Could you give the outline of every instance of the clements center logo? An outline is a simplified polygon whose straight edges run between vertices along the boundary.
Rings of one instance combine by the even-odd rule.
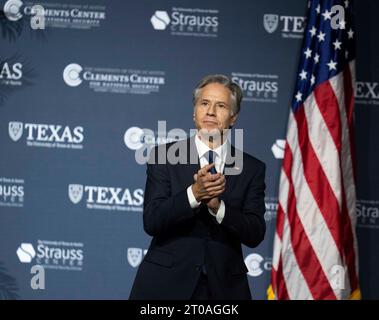
[[[268,222],[272,221],[275,222],[274,218],[275,219],[277,215],[278,205],[278,198],[276,197],[265,197],[265,205],[266,211],[264,215],[265,221]]]
[[[79,64],[75,63],[70,63],[63,69],[63,79],[66,84],[71,87],[77,87],[84,83],[92,90],[96,92],[107,93],[141,94],[145,94],[158,93],[165,84],[165,72],[161,71],[128,69],[108,68],[89,67],[87,66],[83,67]]]
[[[86,205],[87,209],[92,209],[114,211],[114,210],[118,211],[141,212],[143,211],[144,190],[139,188],[132,190],[128,188],[96,186],[84,186],[80,184],[70,184],[68,187],[68,196],[73,204],[78,204],[85,196]]]
[[[3,7],[3,11],[6,18],[10,21],[17,21],[25,17],[30,17],[32,19],[39,15],[44,17],[44,27],[57,28],[70,28],[84,30],[96,27],[100,27],[102,22],[106,19],[106,7],[102,5],[81,4],[59,3],[25,1],[25,6],[23,1],[19,0],[7,0]]]
[[[84,139],[84,130],[82,126],[71,128],[68,126],[46,124],[24,123],[16,121],[10,121],[8,127],[9,137],[15,142],[19,141],[23,135],[25,130],[26,136],[26,146],[35,147],[59,148],[70,149],[83,149],[82,143]]]
[[[185,8],[174,7],[169,11],[158,10],[151,16],[150,21],[154,29],[161,31],[166,29],[170,30],[171,35],[180,36],[214,37],[218,37],[219,19],[219,11],[215,9]]]
[[[167,134],[166,127],[166,121],[158,121],[158,131],[154,132],[153,130],[144,128],[144,129],[137,127],[131,127],[126,130],[124,136],[124,142],[127,147],[132,150],[139,150],[142,148],[150,147],[151,148],[157,145],[164,144],[176,141],[183,140],[187,138],[186,132],[178,128],[170,130]]]
[[[83,266],[84,254],[84,247],[83,243],[59,241],[42,240],[38,240],[36,246],[30,243],[21,243],[16,252],[18,258],[21,263],[31,263],[35,258],[35,263],[42,266],[47,269],[56,269],[74,271],[81,271]]]
[[[79,64],[74,63],[67,65],[63,72],[63,78],[65,82],[68,86],[74,87],[78,86],[82,83],[82,79],[80,77],[80,73],[81,73],[83,69],[82,68]]]
[[[247,255],[244,261],[248,269],[248,275],[253,277],[257,277],[261,275],[266,271],[266,272],[270,272],[272,268],[272,260],[269,258],[264,259],[261,255],[254,253]]]

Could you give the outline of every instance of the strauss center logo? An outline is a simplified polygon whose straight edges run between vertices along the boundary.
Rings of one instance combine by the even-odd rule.
[[[272,145],[271,150],[273,154],[276,159],[283,159],[284,157],[285,150],[286,140],[281,139],[277,139],[275,143]]]
[[[36,253],[32,244],[28,243],[22,243],[19,247],[16,252],[20,262],[25,263],[30,263],[32,260],[36,255]]]
[[[168,26],[170,22],[170,18],[167,12],[165,11],[163,11],[157,10],[153,15],[150,20],[155,30],[165,30],[167,26]]]

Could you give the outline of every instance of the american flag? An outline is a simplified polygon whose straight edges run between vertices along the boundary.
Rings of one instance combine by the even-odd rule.
[[[268,291],[269,299],[339,299],[360,298],[358,278],[358,255],[355,231],[356,219],[356,202],[353,119],[355,76],[355,34],[353,20],[352,1],[313,0],[309,2],[307,21],[292,105],[289,116],[284,159],[281,170],[276,228],[271,279],[271,285]],[[342,18],[336,19],[338,13]]]

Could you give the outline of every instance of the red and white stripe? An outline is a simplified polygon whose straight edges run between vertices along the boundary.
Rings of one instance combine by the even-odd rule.
[[[285,152],[280,180],[279,201],[277,220],[277,226],[274,243],[273,266],[271,284],[276,299],[347,299],[358,287],[357,241],[355,235],[355,227],[356,221],[353,134],[353,107],[354,61],[345,70],[327,81],[318,85],[296,112],[290,111]]]

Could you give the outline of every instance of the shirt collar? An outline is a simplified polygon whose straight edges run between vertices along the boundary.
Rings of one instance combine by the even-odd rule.
[[[207,144],[206,145],[203,141],[202,142],[200,138],[196,133],[195,138],[195,142],[197,150],[199,157],[200,158],[204,156],[204,154],[211,150],[216,153],[218,157],[219,157],[224,161],[225,161],[227,149],[227,140],[221,145],[215,149],[210,149]]]

